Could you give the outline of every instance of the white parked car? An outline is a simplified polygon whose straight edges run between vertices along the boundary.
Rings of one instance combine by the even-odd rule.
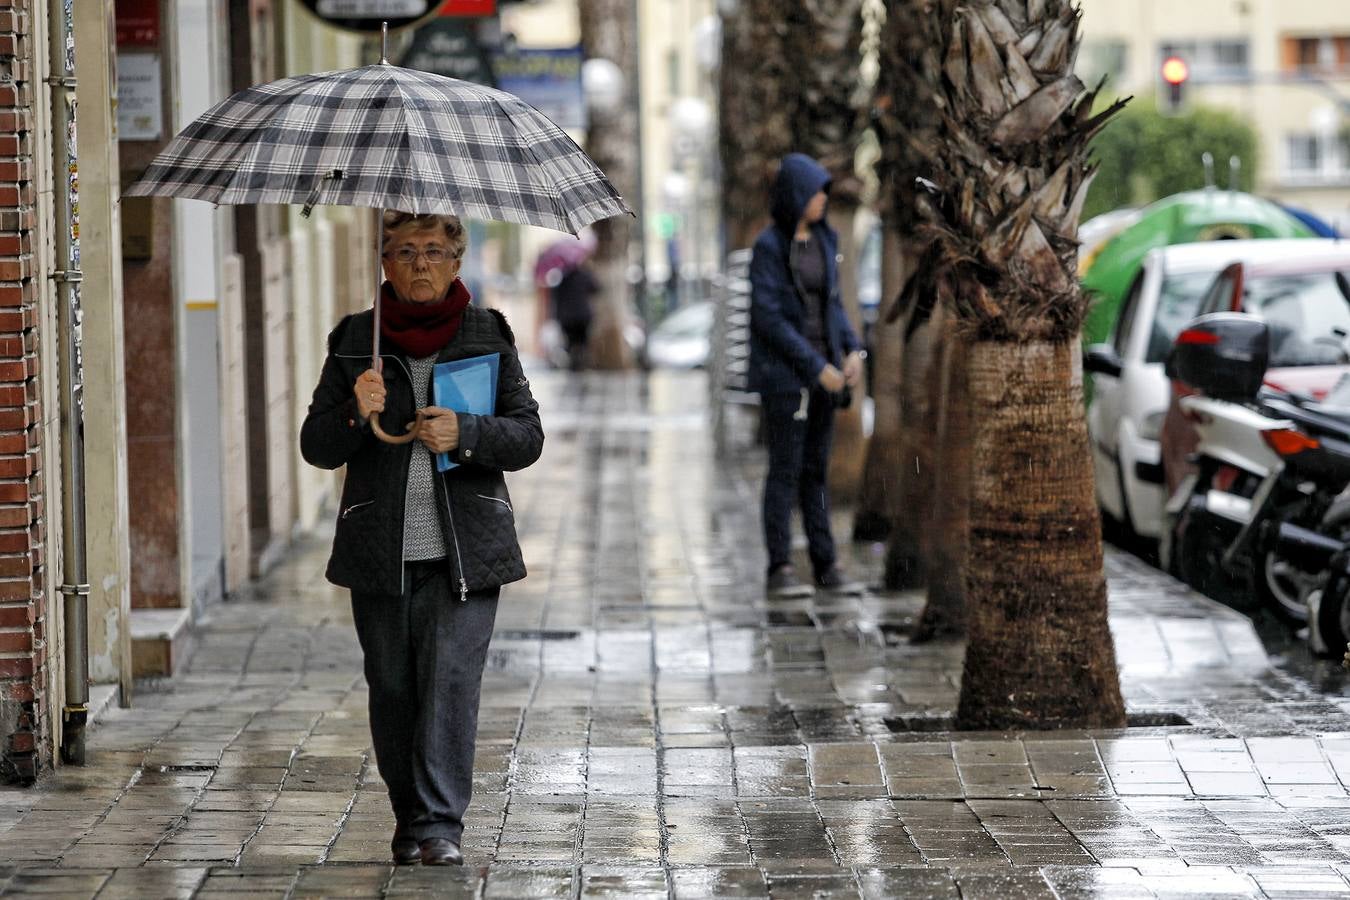
[[[1171,397],[1171,386],[1163,365],[1177,335],[1196,315],[1207,289],[1221,270],[1234,261],[1265,262],[1296,252],[1307,253],[1308,240],[1222,240],[1162,247],[1149,252],[1121,305],[1119,316],[1107,343],[1087,348],[1084,369],[1092,375],[1092,397],[1088,410],[1088,424],[1095,471],[1096,494],[1102,510],[1129,531],[1149,539],[1161,537],[1165,496],[1160,434]]]
[[[647,340],[647,357],[652,367],[659,368],[692,369],[706,367],[711,351],[711,337],[714,323],[715,307],[713,301],[696,301],[678,309],[663,319],[651,332]]]

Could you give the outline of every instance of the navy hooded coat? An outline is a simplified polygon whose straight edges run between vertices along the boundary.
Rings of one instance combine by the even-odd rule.
[[[831,178],[827,170],[809,156],[794,152],[783,159],[772,191],[772,224],[766,227],[755,240],[750,271],[752,297],[749,389],[764,394],[794,392],[816,383],[826,364],[840,366],[844,357],[861,346],[842,305],[838,287],[838,235],[823,219],[810,227],[825,251],[825,274],[829,290],[824,319],[828,358],[820,354],[802,334],[805,298],[799,292],[789,265],[790,248],[798,222],[812,197],[829,186]]]

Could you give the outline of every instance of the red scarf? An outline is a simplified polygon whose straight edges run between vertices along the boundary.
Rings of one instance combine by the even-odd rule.
[[[456,277],[445,299],[431,303],[404,302],[398,299],[388,281],[382,285],[380,299],[381,336],[413,359],[423,358],[437,353],[454,338],[462,322],[465,309],[470,305],[471,297],[462,281]]]

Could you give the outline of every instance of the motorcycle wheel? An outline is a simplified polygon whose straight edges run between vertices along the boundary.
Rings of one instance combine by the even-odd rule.
[[[1217,595],[1227,580],[1219,567],[1224,547],[1221,542],[1215,539],[1201,523],[1195,521],[1191,511],[1187,510],[1182,512],[1176,524],[1172,541],[1172,564],[1178,577],[1197,591],[1218,599]]]
[[[1308,622],[1308,611],[1305,599],[1307,591],[1311,590],[1316,581],[1316,576],[1305,573],[1281,558],[1274,550],[1262,554],[1253,578],[1253,590],[1256,597],[1264,606],[1286,622],[1300,624]]]
[[[1306,599],[1309,593],[1317,588],[1321,576],[1308,574],[1285,562],[1273,551],[1267,551],[1262,556],[1260,570],[1254,575],[1254,592],[1260,601],[1285,621],[1297,624],[1306,623],[1309,619],[1309,606]],[[1343,540],[1350,538],[1350,500],[1340,499],[1333,502],[1321,520],[1319,530],[1326,534],[1339,536]],[[1331,591],[1329,587],[1321,592],[1322,601],[1335,608],[1344,605],[1343,601],[1330,598]]]
[[[1336,660],[1344,657],[1350,641],[1350,606],[1347,602],[1347,593],[1350,587],[1345,576],[1338,576],[1330,579],[1322,591],[1317,607],[1317,626],[1327,656]]]

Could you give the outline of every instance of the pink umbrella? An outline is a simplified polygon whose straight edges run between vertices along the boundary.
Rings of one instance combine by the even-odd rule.
[[[534,271],[535,283],[540,287],[551,287],[557,283],[557,278],[574,269],[591,256],[596,248],[596,239],[593,231],[588,228],[582,231],[580,237],[559,239],[540,251]],[[558,274],[550,280],[550,275],[555,272]]]

